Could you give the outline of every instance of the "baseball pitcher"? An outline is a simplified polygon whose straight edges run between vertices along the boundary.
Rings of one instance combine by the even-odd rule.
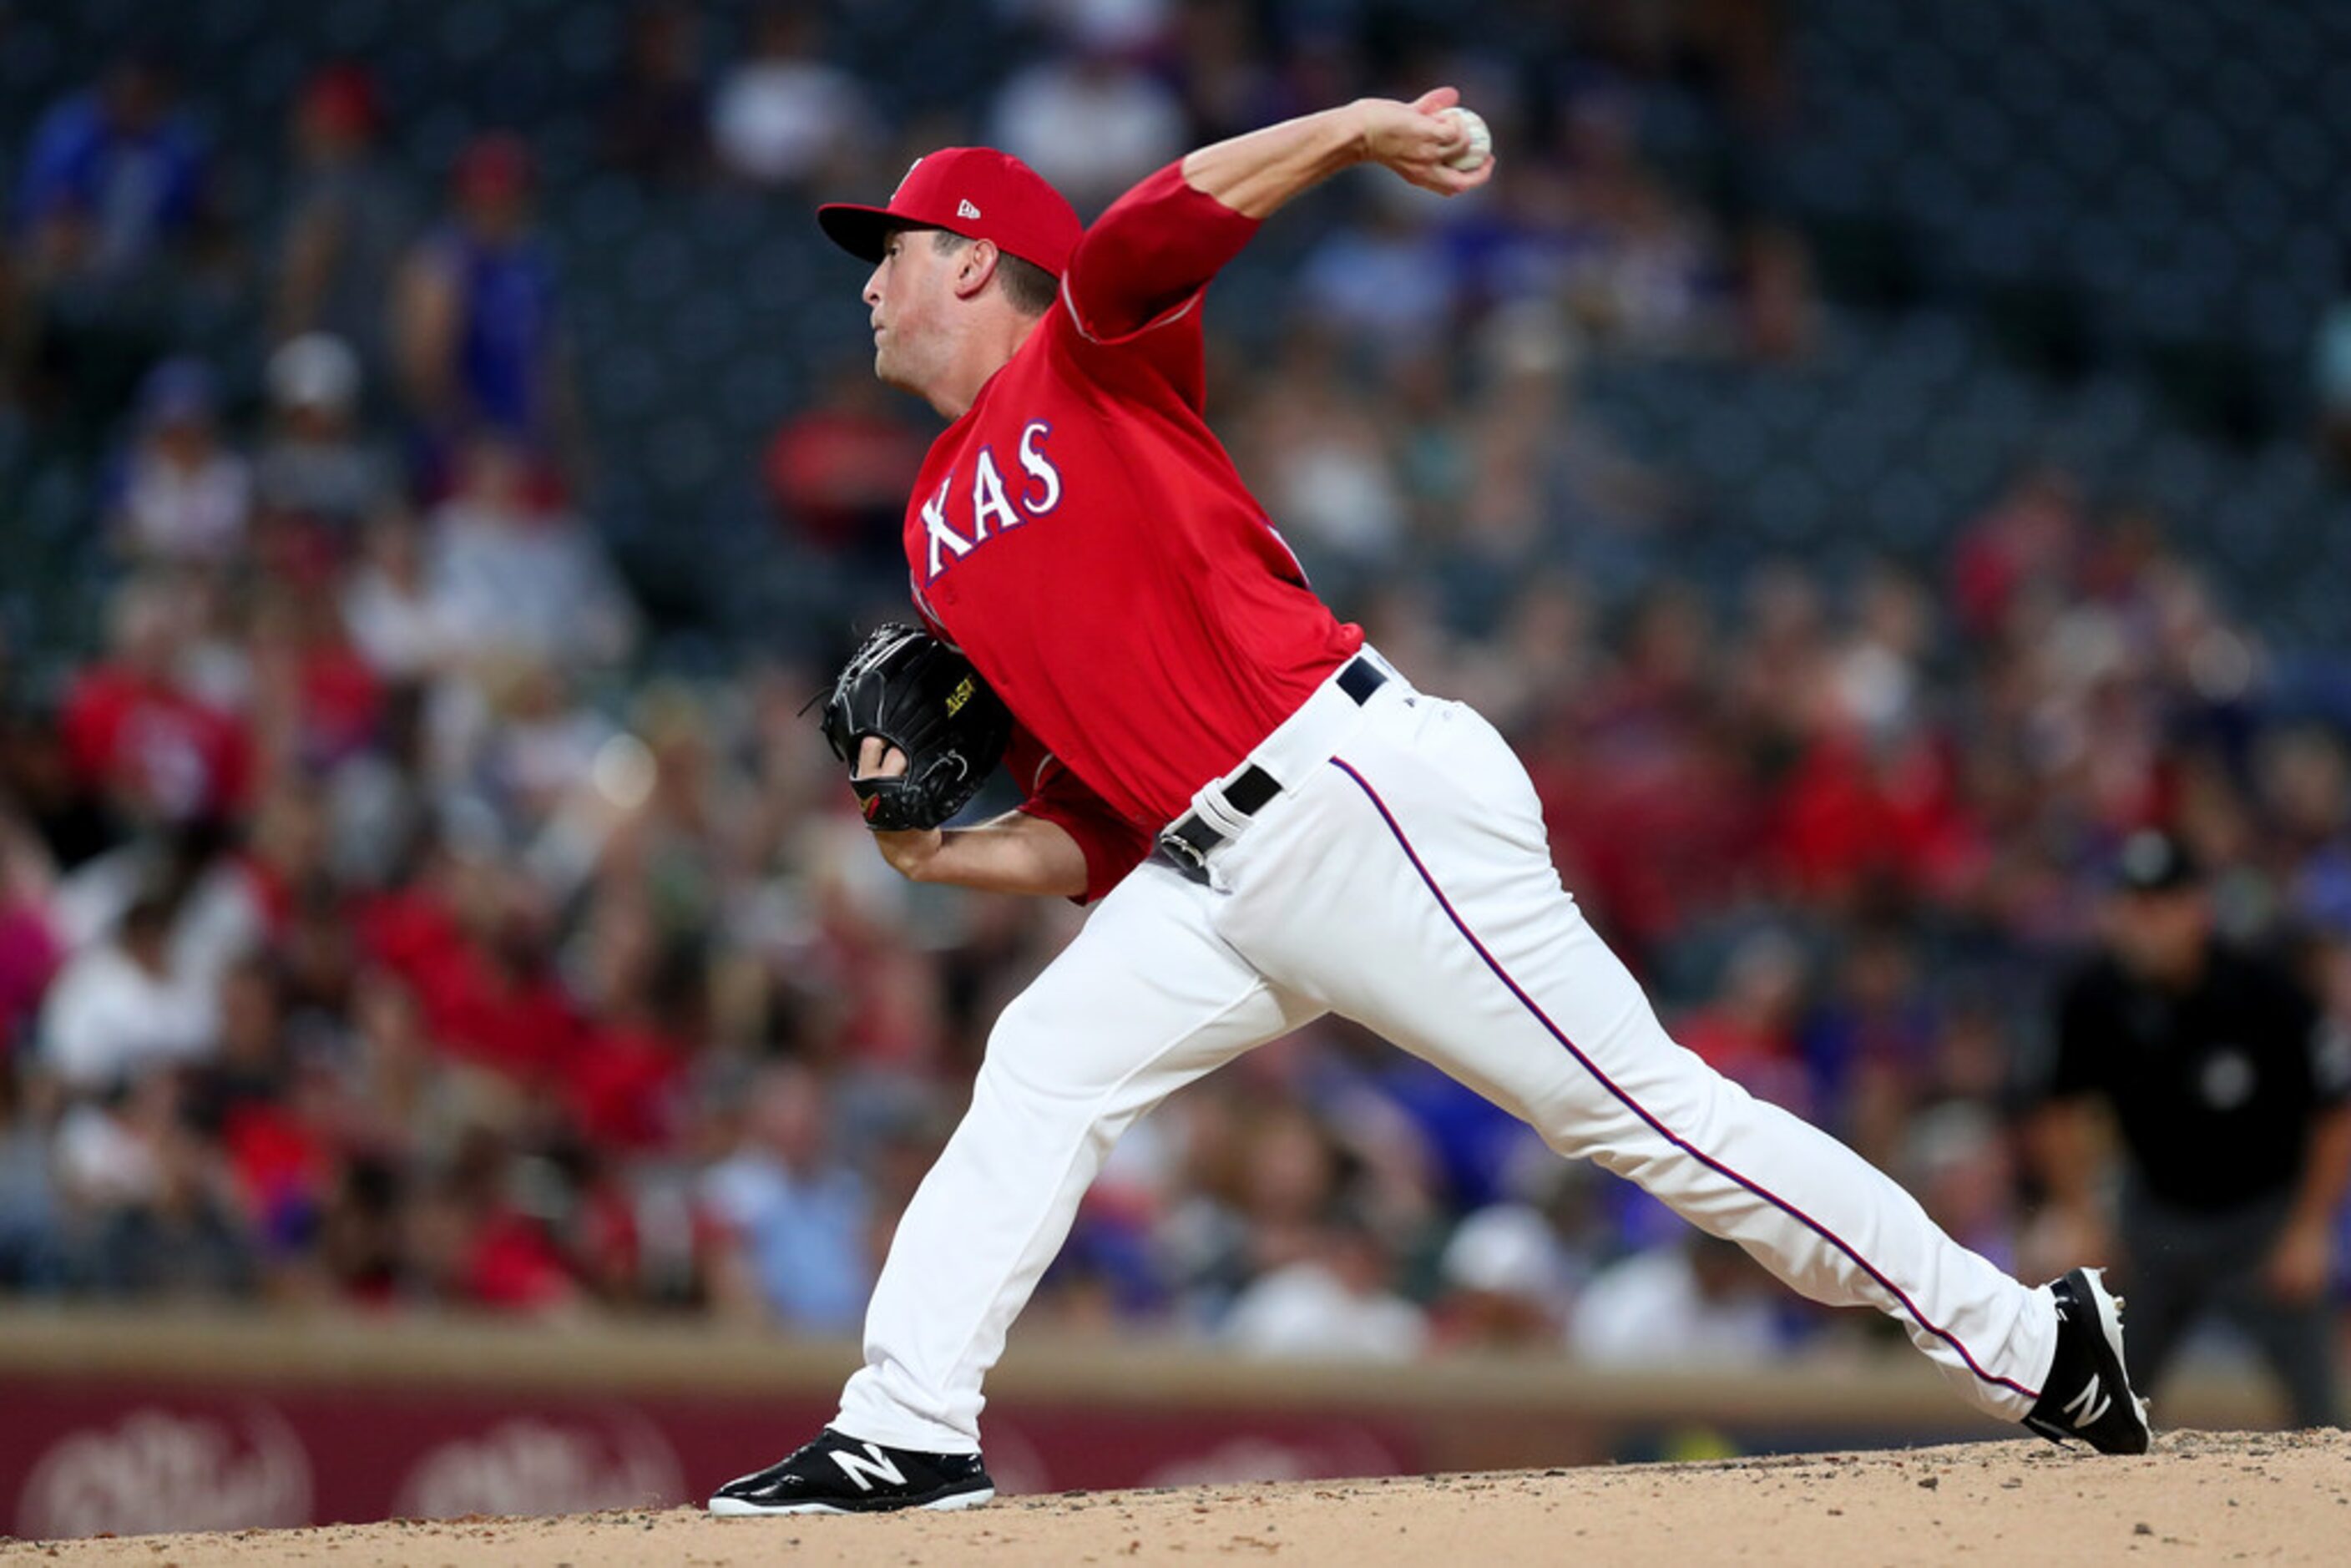
[[[884,206],[823,206],[825,233],[864,262],[878,378],[928,402],[945,420],[905,511],[904,540],[919,629],[884,628],[843,674],[827,714],[883,855],[909,879],[1083,900],[1096,906],[1078,936],[995,1024],[967,1115],[906,1210],[871,1300],[863,1354],[832,1425],[785,1460],[720,1488],[709,1506],[724,1515],[967,1507],[994,1496],[979,1451],[983,1378],[1117,1137],[1173,1091],[1328,1011],[1357,1020],[1525,1118],[1554,1149],[1635,1180],[1705,1231],[1734,1240],[1806,1297],[1884,1311],[1977,1407],[2109,1452],[2144,1452],[2150,1428],[2124,1366],[2119,1304],[2090,1269],[2031,1289],[1946,1237],[1906,1192],[1828,1135],[1728,1082],[1675,1042],[1557,878],[1534,789],[1504,739],[1471,708],[1422,693],[1323,605],[1204,417],[1203,293],[1267,218],[1318,182],[1367,162],[1446,196],[1483,185],[1493,171],[1482,128],[1441,88],[1410,102],[1365,99],[1203,148],[1140,183],[1090,227],[1028,166],[991,149],[944,149],[917,161]],[[999,753],[1028,793],[1019,810],[978,827],[941,829]]]

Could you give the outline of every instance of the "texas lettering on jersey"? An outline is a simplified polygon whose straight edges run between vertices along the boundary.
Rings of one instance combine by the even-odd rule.
[[[935,581],[951,565],[1005,531],[1051,514],[1061,502],[1064,482],[1045,448],[1052,429],[1048,420],[1031,419],[1022,427],[1017,446],[1019,484],[1010,490],[990,444],[980,447],[967,488],[959,485],[961,475],[952,470],[919,509],[927,543],[925,584]]]

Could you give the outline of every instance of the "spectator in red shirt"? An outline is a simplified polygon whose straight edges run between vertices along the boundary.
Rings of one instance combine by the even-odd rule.
[[[1760,1096],[1806,1115],[1813,1114],[1797,1034],[1806,994],[1806,959],[1799,945],[1785,932],[1769,926],[1748,935],[1732,950],[1716,1000],[1680,1022],[1679,1040],[1717,1070]]]
[[[689,953],[663,951],[659,933],[643,897],[609,892],[596,903],[584,942],[585,972],[598,990],[593,1015],[559,1075],[577,1128],[597,1148],[638,1151],[666,1144],[678,1119],[674,1103],[689,1050],[682,1025],[695,1009],[700,975]]]
[[[825,555],[862,550],[890,564],[899,560],[898,529],[905,496],[920,468],[927,443],[891,411],[885,392],[862,363],[835,372],[819,401],[779,425],[768,442],[761,462],[768,497],[794,538]]]
[[[383,700],[382,686],[371,666],[352,643],[332,595],[289,587],[264,597],[255,612],[249,643],[253,720],[270,772],[329,770],[362,752],[376,739]]]
[[[193,1108],[206,1129],[223,1146],[248,1225],[267,1255],[290,1259],[308,1251],[328,1189],[329,1173],[322,1140],[288,1103],[287,1090],[293,1069],[283,1030],[283,995],[280,977],[273,965],[256,956],[230,967],[219,988],[218,1051],[193,1091]]]
[[[168,590],[155,581],[135,580],[120,591],[113,606],[110,658],[86,670],[70,690],[60,722],[73,769],[83,786],[106,793],[134,821],[176,822],[235,813],[248,793],[249,741],[242,724],[187,692],[177,673],[186,633],[183,612]]]
[[[360,915],[363,944],[371,956],[410,984],[423,1005],[429,1031],[440,1047],[525,1083],[536,1082],[567,1059],[577,1040],[577,1020],[546,959],[545,915],[522,875],[487,858],[470,858],[444,850],[434,855],[411,886],[376,900]]]
[[[2032,589],[2064,588],[2071,575],[2085,524],[2079,486],[2072,475],[2052,465],[2022,467],[2001,496],[1963,535],[1951,559],[1952,603],[1962,630],[1978,639],[1992,636],[2003,627],[2020,595]]]
[[[439,1301],[522,1313],[558,1313],[577,1305],[580,1293],[547,1225],[515,1204],[505,1178],[508,1162],[518,1153],[498,1131],[478,1124],[465,1129],[445,1171],[404,1207],[402,1241],[411,1288]]]

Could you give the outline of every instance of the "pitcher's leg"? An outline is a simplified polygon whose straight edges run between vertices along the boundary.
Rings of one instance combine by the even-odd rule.
[[[1548,940],[1506,957],[1479,942],[1479,957],[1506,999],[1497,1016],[1420,1034],[1416,1045],[1441,1066],[1479,1074],[1562,1154],[1589,1158],[1646,1188],[1702,1230],[1737,1241],[1792,1289],[1827,1305],[1873,1305],[1901,1321],[1917,1344],[1981,1408],[2014,1419],[2030,1410],[2054,1351],[2056,1322],[2049,1300],[1949,1239],[1905,1190],[1833,1137],[1729,1081],[1668,1037],[1629,973],[1563,898]]]
[[[1143,867],[1102,904],[1076,939],[998,1019],[965,1117],[901,1218],[868,1310],[864,1366],[847,1384],[835,1428],[852,1437],[933,1454],[977,1450],[982,1377],[1000,1354],[1008,1329],[1066,1237],[1082,1197],[1121,1132],[1169,1092],[1251,1047],[1309,1020],[1314,1011],[1266,982],[1212,932],[1198,907],[1208,894],[1156,867]]]
[[[2018,1419],[2032,1406],[2057,1348],[2055,1303],[1949,1239],[1902,1188],[1828,1135],[1728,1082],[1668,1038],[1638,987],[1561,889],[1548,856],[1539,807],[1508,747],[1468,709],[1423,701],[1344,749],[1298,810],[1294,864],[1252,864],[1252,876],[1295,875],[1315,883],[1320,909],[1292,925],[1339,934],[1349,955],[1343,960],[1270,928],[1239,942],[1270,975],[1302,985],[1314,974],[1317,1000],[1359,1019],[1524,1117],[1562,1153],[1588,1157],[1642,1185],[1706,1231],[1736,1240],[1792,1287],[1824,1303],[1873,1305],[1903,1321],[1917,1343],[1980,1408]]]

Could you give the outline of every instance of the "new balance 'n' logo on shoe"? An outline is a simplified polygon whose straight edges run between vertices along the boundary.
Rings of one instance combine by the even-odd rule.
[[[903,1489],[906,1486],[905,1477],[901,1469],[876,1445],[866,1443],[862,1454],[847,1448],[834,1448],[829,1456],[835,1466],[856,1485],[861,1492],[872,1493],[877,1480]]]
[[[987,1502],[995,1492],[978,1455],[932,1454],[887,1448],[827,1429],[818,1438],[774,1466],[726,1483],[709,1499],[709,1512],[721,1516],[884,1511],[902,1509],[956,1510]]]
[[[2086,1426],[2096,1422],[2105,1416],[2111,1405],[2111,1396],[2101,1396],[2101,1379],[2094,1375],[2077,1396],[2064,1406],[2064,1415],[2077,1427]]]
[[[2132,1391],[2124,1357],[2121,1301],[2106,1291],[2098,1271],[2077,1268],[2050,1285],[2059,1321],[2057,1352],[2039,1398],[2023,1424],[2056,1442],[2075,1437],[2107,1454],[2144,1454],[2152,1442],[2146,1402]]]

